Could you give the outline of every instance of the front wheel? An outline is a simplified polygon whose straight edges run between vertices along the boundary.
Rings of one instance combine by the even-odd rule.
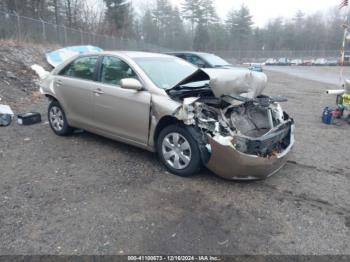
[[[73,130],[73,128],[69,126],[66,118],[65,113],[58,101],[53,101],[49,104],[48,113],[48,118],[50,126],[53,131],[56,135],[63,136],[69,135]]]
[[[157,149],[159,157],[161,161],[166,167],[169,171],[176,175],[185,177],[193,175],[200,171],[202,165],[201,161],[200,154],[197,143],[190,133],[185,127],[178,125],[171,125],[164,128],[160,133],[157,140]]]

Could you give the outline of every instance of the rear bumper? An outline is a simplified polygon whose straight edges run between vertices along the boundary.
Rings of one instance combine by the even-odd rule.
[[[209,141],[211,148],[211,155],[207,165],[208,168],[216,174],[226,179],[235,180],[257,180],[264,179],[276,173],[286,164],[289,152],[290,152],[294,144],[294,124],[290,126],[289,139],[289,146],[279,153],[271,156],[265,157],[249,154],[242,153],[236,149],[231,145],[222,145],[209,136]]]

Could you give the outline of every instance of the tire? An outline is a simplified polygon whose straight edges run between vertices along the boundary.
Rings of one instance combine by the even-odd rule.
[[[202,163],[199,150],[198,145],[196,141],[187,129],[186,127],[179,125],[169,125],[162,130],[159,135],[157,139],[157,150],[160,160],[170,172],[174,174],[179,176],[186,177],[194,175],[199,172],[202,167]]]
[[[48,120],[51,128],[56,135],[61,136],[66,136],[72,133],[73,132],[73,128],[69,126],[68,122],[67,121],[65,113],[59,102],[54,100],[50,102],[48,109]]]

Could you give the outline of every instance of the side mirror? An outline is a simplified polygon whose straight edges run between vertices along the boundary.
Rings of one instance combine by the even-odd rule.
[[[132,78],[125,78],[120,81],[120,86],[125,89],[129,89],[133,90],[140,91],[144,88],[143,87],[139,80]]]

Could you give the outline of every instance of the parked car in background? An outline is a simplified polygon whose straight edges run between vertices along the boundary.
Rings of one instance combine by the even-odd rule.
[[[263,72],[262,64],[260,63],[251,63],[248,68],[249,70],[257,72]]]
[[[267,76],[262,73],[250,72],[246,69],[234,70],[223,70],[215,68],[201,69],[177,57],[160,54],[140,52],[124,52],[105,52],[82,55],[71,58],[58,66],[40,82],[40,91],[49,98],[48,117],[50,126],[54,133],[60,136],[68,135],[76,128],[81,128],[94,133],[146,149],[158,153],[160,160],[170,172],[180,176],[189,176],[197,173],[204,165],[218,175],[228,179],[252,180],[265,178],[275,173],[282,168],[294,143],[294,121],[282,109],[279,103],[286,99],[262,95],[267,83]]]
[[[290,59],[286,58],[279,58],[277,64],[278,65],[283,66],[287,66],[291,65],[291,63]]]
[[[313,64],[317,66],[323,66],[327,65],[327,59],[323,58],[319,58],[315,60]]]
[[[314,60],[312,59],[304,59],[302,65],[305,66],[310,66],[314,64]]]
[[[330,66],[336,66],[340,64],[339,60],[334,58],[329,59],[327,61],[327,65]]]
[[[270,58],[266,60],[265,65],[269,66],[273,65],[277,65],[277,60],[273,58]]]
[[[251,62],[247,62],[242,64],[249,69],[251,71],[259,72],[263,72],[263,65],[265,65],[265,63]]]
[[[350,66],[350,53],[349,51],[345,51],[344,57],[344,61],[342,62],[341,60],[339,64],[341,64],[345,66]]]
[[[170,52],[166,53],[166,54],[175,56],[185,60],[199,67],[200,68],[228,68],[233,67],[231,64],[220,57],[214,54],[201,52],[194,52],[184,51],[182,52]]]
[[[303,64],[303,60],[301,59],[295,59],[291,60],[291,65],[293,65],[298,66]]]

